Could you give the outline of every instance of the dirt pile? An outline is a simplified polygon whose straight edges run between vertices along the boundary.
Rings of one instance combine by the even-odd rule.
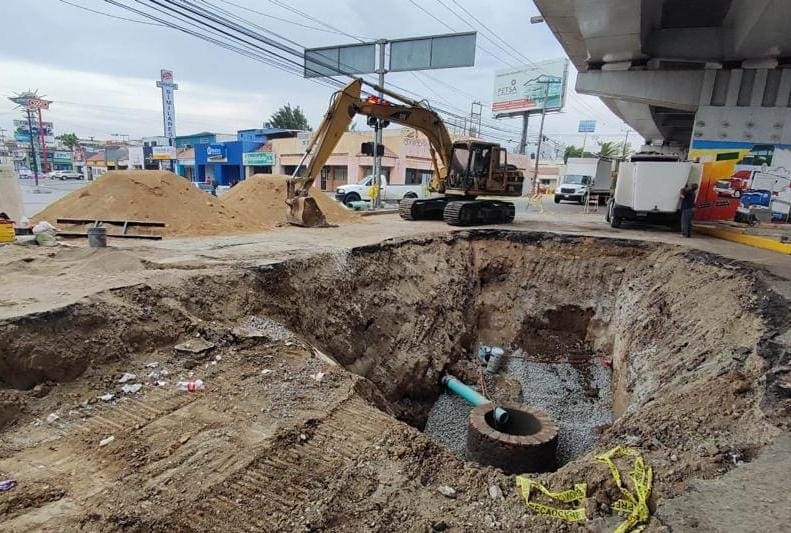
[[[171,236],[230,234],[260,231],[262,226],[221,203],[214,197],[198,189],[187,180],[167,171],[152,171],[130,170],[109,172],[90,185],[73,192],[49,206],[34,217],[35,221],[46,220],[53,224],[60,218],[154,221],[160,221],[166,224],[165,228],[154,228],[148,232]],[[118,227],[108,226],[108,234],[120,231]],[[80,227],[58,225],[73,232]],[[130,232],[145,233],[145,228],[133,228]]]
[[[261,226],[272,227],[286,223],[286,211],[285,204],[287,175],[257,174],[241,182],[220,198],[224,205],[240,213],[248,220],[253,221]],[[327,220],[330,224],[350,223],[359,221],[360,217],[348,210],[319,190],[313,188],[310,193],[326,216]]]

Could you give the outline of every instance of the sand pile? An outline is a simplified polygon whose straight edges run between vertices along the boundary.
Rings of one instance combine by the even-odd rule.
[[[156,233],[168,236],[209,235],[254,232],[263,229],[262,225],[219,202],[217,198],[201,191],[189,181],[170,172],[160,171],[128,170],[108,172],[93,183],[69,194],[35,215],[34,220],[46,220],[55,225],[58,218],[83,218],[88,219],[160,221],[166,223],[166,227],[149,230],[145,228],[130,228],[129,233]],[[118,226],[108,226],[108,234],[120,232]],[[63,229],[73,231],[81,229],[60,224]]]
[[[4,212],[11,220],[18,221],[22,218],[23,214],[22,201],[22,193],[20,184],[18,179],[10,165],[0,165],[0,212]]]
[[[271,174],[256,174],[238,184],[222,196],[221,200],[224,205],[236,211],[257,224],[270,227],[286,223],[286,184],[287,176]],[[360,216],[348,210],[319,190],[314,187],[309,194],[314,198],[330,224],[348,223],[360,221]]]

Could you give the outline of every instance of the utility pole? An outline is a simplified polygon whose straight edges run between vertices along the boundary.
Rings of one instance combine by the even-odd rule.
[[[543,130],[546,113],[546,110],[550,83],[559,83],[559,80],[539,80],[536,82],[545,84],[544,101],[542,108],[541,118],[538,136],[533,184],[533,194],[536,194],[538,187],[538,173],[540,156],[543,134]]]
[[[31,109],[28,107],[26,110],[30,143],[33,170],[34,174],[35,182],[35,187],[37,191],[39,184],[38,171],[38,166],[36,156],[35,143],[33,137],[33,129],[32,122]]]
[[[522,128],[520,141],[518,149],[518,153],[524,155],[526,152],[527,138],[528,126],[529,112],[524,112],[522,116]]]
[[[628,129],[627,128],[624,144],[623,143],[622,155],[621,159],[625,161],[627,151],[627,147],[630,130]]]
[[[379,153],[379,147],[383,141],[383,125],[381,120],[376,119],[374,123],[375,138],[373,168],[374,178],[373,182],[376,189],[376,196],[372,206],[374,209],[382,207],[382,189],[381,185],[382,163]],[[377,95],[381,99],[385,98],[383,91],[385,80],[385,52],[386,40],[381,39],[376,42],[379,48],[378,70],[377,68],[379,90]]]

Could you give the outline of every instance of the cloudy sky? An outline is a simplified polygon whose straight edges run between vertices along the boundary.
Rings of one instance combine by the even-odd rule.
[[[186,134],[206,130],[233,133],[238,129],[260,127],[279,106],[287,102],[303,107],[312,125],[319,123],[333,89],[161,25],[111,18],[100,13],[141,21],[148,19],[100,0],[4,0],[0,1],[0,95],[7,96],[32,88],[54,101],[44,120],[53,120],[56,134],[73,131],[81,137],[112,138],[112,134],[127,134],[133,137],[162,134],[161,101],[155,82],[162,68],[172,69],[180,88],[176,93],[177,134]],[[262,34],[262,27],[290,40],[289,47],[314,47],[353,42],[357,39],[398,38],[456,31],[479,31],[475,67],[388,74],[385,81],[418,94],[438,106],[466,116],[474,99],[484,103],[484,122],[504,131],[488,130],[502,143],[519,137],[520,119],[493,120],[490,109],[494,73],[511,65],[563,57],[563,51],[545,24],[530,25],[529,18],[539,12],[530,0],[394,0],[374,2],[351,0],[191,0],[216,12],[227,10],[244,19],[248,28]],[[547,116],[546,133],[561,142],[580,144],[582,139],[576,133],[579,119],[597,119],[600,140],[622,140],[626,126],[596,98],[573,93],[574,70],[572,66],[566,112]],[[0,100],[0,127],[8,130],[19,113],[7,99]],[[155,0],[114,0],[154,14]],[[539,124],[531,119],[530,131],[534,134]]]

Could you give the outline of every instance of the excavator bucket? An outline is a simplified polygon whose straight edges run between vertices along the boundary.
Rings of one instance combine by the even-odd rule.
[[[341,90],[334,94],[329,108],[321,124],[306,151],[301,166],[310,154],[312,158],[307,168],[307,177],[291,177],[287,183],[286,207],[287,211],[287,220],[289,224],[305,227],[327,226],[326,218],[314,199],[309,196],[310,189],[337,143],[350,124],[354,113],[351,106],[360,100],[362,81],[354,80]],[[316,152],[312,153],[314,146],[318,146]]]
[[[287,201],[287,222],[290,224],[305,227],[324,227],[328,225],[324,214],[319,207],[315,199],[309,196],[307,197],[296,197]]]

